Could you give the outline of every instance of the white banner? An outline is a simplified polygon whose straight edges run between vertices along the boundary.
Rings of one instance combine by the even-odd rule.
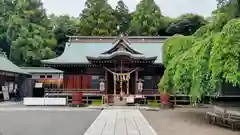
[[[42,88],[43,84],[41,83],[35,83],[35,88]]]
[[[9,100],[10,97],[9,96],[8,86],[2,86],[2,88],[3,96],[4,100]]]

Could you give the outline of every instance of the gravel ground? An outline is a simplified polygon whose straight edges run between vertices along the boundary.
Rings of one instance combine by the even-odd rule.
[[[0,135],[83,135],[84,133],[96,118],[99,115],[100,111],[4,111],[0,112]]]
[[[177,108],[173,110],[163,110],[158,112],[150,111],[142,111],[142,113],[152,126],[158,134],[159,135],[240,135],[240,132],[237,131],[235,132],[225,128],[213,125],[208,124],[204,119],[205,115],[204,113],[210,109],[204,108],[199,109],[189,108]]]

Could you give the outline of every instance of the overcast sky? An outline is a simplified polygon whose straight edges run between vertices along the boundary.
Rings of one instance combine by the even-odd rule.
[[[206,17],[211,15],[211,13],[215,8],[216,10],[216,0],[155,0],[155,1],[160,7],[163,14],[163,15],[172,17],[176,17],[182,14],[187,13],[196,13]],[[64,14],[68,14],[72,16],[78,16],[81,11],[84,7],[85,0],[42,0],[44,4],[44,6],[47,10],[47,13],[54,13],[58,15]],[[131,11],[135,10],[136,4],[141,0],[123,0],[127,6],[128,6]],[[116,6],[117,0],[108,0],[110,4],[114,7]]]

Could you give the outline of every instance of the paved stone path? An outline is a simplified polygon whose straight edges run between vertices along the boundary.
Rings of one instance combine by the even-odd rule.
[[[149,124],[139,110],[135,109],[110,109],[108,110],[103,110],[102,112],[92,124],[85,133],[84,135],[157,135],[157,134]]]

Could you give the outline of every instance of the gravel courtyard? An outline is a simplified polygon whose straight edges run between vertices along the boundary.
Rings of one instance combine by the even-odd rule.
[[[240,135],[240,132],[235,132],[228,129],[227,129],[213,125],[208,124],[205,120],[204,117],[204,112],[205,112],[210,109],[203,108],[199,109],[189,108],[177,108],[173,110],[163,110],[158,112],[150,111],[142,111],[142,113],[149,122],[150,124],[155,130],[159,135]]]
[[[100,111],[90,111],[86,110],[78,111],[1,111],[0,109],[0,135],[83,135],[84,133],[100,113]]]

